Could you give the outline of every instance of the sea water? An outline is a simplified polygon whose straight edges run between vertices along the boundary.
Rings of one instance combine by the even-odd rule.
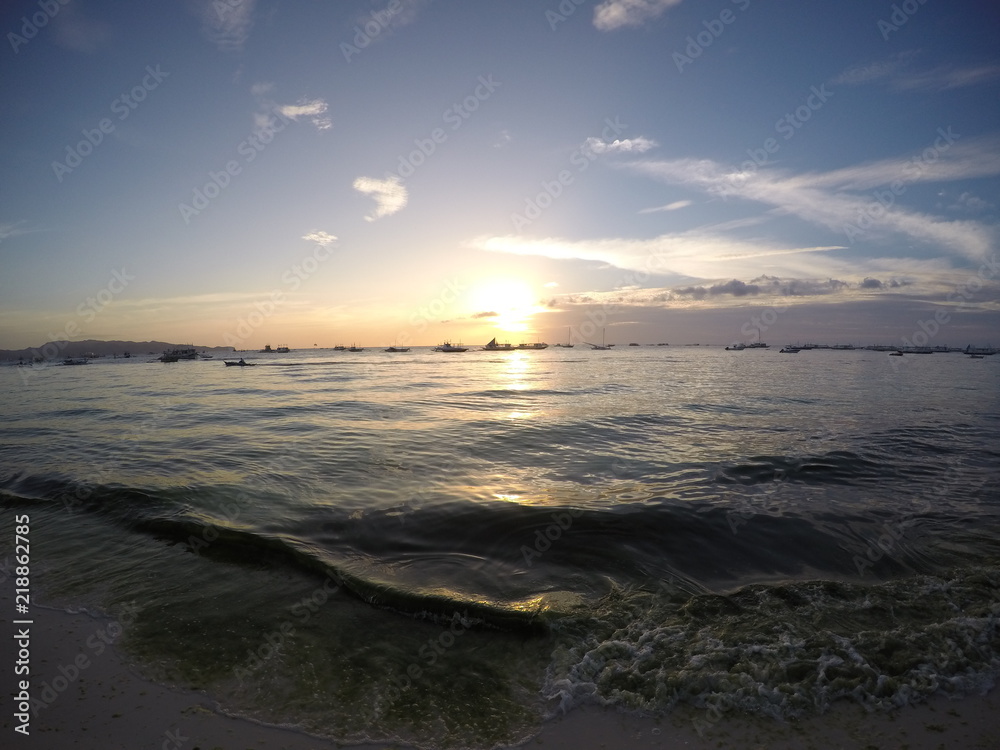
[[[1000,356],[973,360],[956,353],[893,358],[871,351],[812,350],[790,357],[773,350],[726,351],[707,347],[637,347],[595,351],[580,348],[444,354],[416,347],[409,353],[313,351],[248,356],[249,368],[224,367],[220,361],[97,360],[86,366],[0,367],[3,421],[0,437],[0,557],[13,555],[14,515],[31,515],[33,584],[42,601],[69,609],[83,608],[128,622],[120,646],[138,669],[156,681],[207,690],[225,711],[346,741],[397,740],[427,746],[489,747],[526,740],[546,718],[588,702],[662,716],[683,705],[712,716],[735,710],[785,718],[821,712],[840,699],[885,711],[942,692],[959,695],[988,690],[1000,672]]]

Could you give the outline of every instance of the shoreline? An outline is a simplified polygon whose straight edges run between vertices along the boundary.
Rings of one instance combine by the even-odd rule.
[[[17,693],[13,668],[15,657],[12,591],[5,585],[0,593],[4,645],[0,652],[4,692],[10,698],[0,724],[5,746],[51,750],[163,748],[167,750],[381,750],[405,747],[394,743],[350,745],[301,733],[294,728],[267,725],[222,713],[211,696],[201,691],[169,687],[150,682],[135,672],[113,644],[118,622],[36,605],[31,610],[31,698],[42,699],[43,683],[56,687],[44,696],[54,700],[31,719],[28,737],[16,732],[12,704]],[[812,748],[907,748],[911,750],[936,750],[941,747],[991,748],[1000,734],[1000,695],[995,689],[983,696],[969,696],[955,700],[940,695],[925,703],[889,713],[868,713],[854,704],[839,704],[823,715],[792,722],[742,715],[721,715],[712,722],[705,712],[685,707],[666,717],[646,717],[585,705],[544,723],[521,748],[545,750],[671,748],[682,747],[697,750],[724,747],[738,750]]]

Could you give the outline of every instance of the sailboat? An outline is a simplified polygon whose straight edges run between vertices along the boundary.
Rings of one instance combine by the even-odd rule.
[[[556,343],[554,346],[564,348],[572,348],[575,346],[571,342],[571,328],[568,328],[567,340],[567,344]]]
[[[487,351],[513,351],[514,347],[509,343],[499,344],[495,337],[483,347],[482,350]]]
[[[605,329],[602,329],[602,344],[599,346],[595,344],[590,344],[593,350],[610,350],[611,346],[609,345],[605,345]]]

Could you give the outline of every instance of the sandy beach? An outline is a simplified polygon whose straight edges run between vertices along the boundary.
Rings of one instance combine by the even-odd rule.
[[[291,728],[266,726],[220,713],[212,697],[200,692],[166,687],[149,682],[134,671],[114,645],[120,626],[116,621],[36,606],[31,611],[31,637],[32,699],[46,702],[30,720],[28,737],[17,731],[10,700],[2,718],[3,747],[55,750],[163,748],[169,750],[344,750],[345,746],[330,740],[308,736]],[[912,750],[935,750],[939,748],[1000,748],[1000,702],[994,692],[953,701],[943,697],[891,714],[867,714],[858,706],[840,705],[824,716],[793,723],[780,723],[770,719],[724,715],[713,721],[703,712],[682,711],[666,719],[647,718],[586,706],[547,723],[523,747],[556,750],[576,748],[689,748],[699,750],[723,747],[750,750],[760,748],[908,748]],[[2,598],[4,693],[13,699],[17,693],[13,671],[17,657],[14,647],[11,593],[5,589]],[[377,750],[397,745],[366,745],[363,750]]]

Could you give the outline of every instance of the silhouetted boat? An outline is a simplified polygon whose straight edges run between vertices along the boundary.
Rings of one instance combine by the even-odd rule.
[[[231,361],[225,360],[224,363],[227,367],[230,366],[246,367],[251,366],[256,366],[256,363],[246,363],[242,358],[238,361]]]
[[[434,348],[434,351],[452,353],[466,352],[468,349],[464,347],[452,345],[450,342],[446,341],[444,343]]]
[[[495,337],[482,348],[483,351],[511,351],[515,349],[510,343],[499,344]]]

